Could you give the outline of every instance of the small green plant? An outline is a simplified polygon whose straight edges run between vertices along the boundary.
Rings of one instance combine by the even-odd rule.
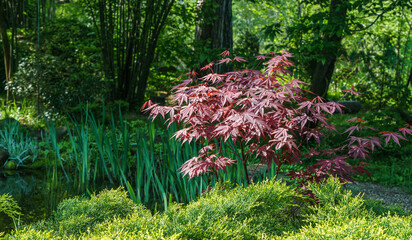
[[[33,163],[37,158],[37,146],[36,142],[32,141],[28,134],[20,131],[20,123],[16,121],[10,121],[5,123],[2,130],[0,130],[0,147],[9,152],[10,157],[4,164],[5,167],[9,161],[15,162],[17,168],[25,165],[27,159],[31,158]]]
[[[17,203],[12,197],[12,196],[6,193],[7,194],[4,194],[0,195],[0,213],[3,213],[7,215],[8,217],[12,218],[16,231],[17,229],[18,223],[15,221],[20,218],[19,217],[21,214],[20,210],[21,210]],[[0,235],[1,237],[1,232]]]
[[[0,117],[1,119],[5,119],[12,118],[17,119],[21,122],[25,124],[34,124],[38,125],[41,124],[40,119],[41,118],[36,117],[37,111],[33,105],[28,100],[24,99],[20,101],[13,100],[15,101],[11,102],[7,102],[4,100],[0,100],[0,109],[2,110],[0,113]]]

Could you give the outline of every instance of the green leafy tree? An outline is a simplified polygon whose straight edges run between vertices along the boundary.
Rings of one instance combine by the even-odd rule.
[[[0,0],[0,32],[3,48],[5,76],[6,83],[10,82],[12,78],[12,74],[18,69],[17,63],[19,60],[18,53],[18,40],[17,36],[20,29],[27,29],[31,28],[33,30],[40,26],[40,24],[54,18],[55,8],[55,0],[45,0],[37,2],[33,0]]]
[[[342,89],[346,89],[355,84],[358,90],[364,93],[359,99],[370,106],[380,108],[391,106],[395,107],[409,105],[410,101],[410,93],[408,80],[410,75],[412,49],[411,26],[410,22],[411,18],[411,8],[404,4],[406,1],[399,4],[393,9],[389,8],[383,9],[380,13],[383,17],[376,15],[363,13],[358,15],[365,17],[364,22],[355,28],[353,26],[353,31],[343,39],[341,54],[336,61],[334,75],[331,80],[331,87],[328,91],[332,98],[339,99],[336,95]],[[385,11],[390,11],[390,14],[385,14]],[[361,21],[358,16],[357,21]]]
[[[308,73],[311,84],[311,91],[317,96],[327,97],[327,92],[335,69],[335,65],[338,57],[345,53],[342,47],[342,40],[356,32],[362,32],[374,25],[377,21],[385,16],[401,5],[403,1],[396,1],[378,0],[364,1],[358,0],[354,1],[332,0],[304,0],[299,3],[306,10],[298,13],[302,14],[300,20],[289,29],[290,36],[295,45],[297,58],[300,58]]]
[[[145,95],[148,97],[158,95],[162,96],[168,93],[172,87],[172,83],[179,74],[183,73],[183,70],[195,64],[193,44],[193,38],[189,37],[195,35],[195,23],[196,1],[192,0],[187,0],[185,1],[179,1],[174,4],[167,19],[164,30],[160,33],[154,60],[151,69],[148,82],[148,86]]]
[[[70,110],[78,104],[88,102],[94,102],[98,99],[102,99],[108,90],[107,84],[103,79],[100,62],[101,62],[100,51],[93,29],[71,18],[63,18],[48,23],[44,25],[40,34],[41,46],[36,52],[27,55],[20,60],[18,69],[14,75],[13,81],[6,84],[7,88],[12,92],[14,96],[30,100],[34,100],[38,104],[39,108],[46,107],[48,113],[62,113]]]

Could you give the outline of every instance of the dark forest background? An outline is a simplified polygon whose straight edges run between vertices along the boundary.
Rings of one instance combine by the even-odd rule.
[[[412,1],[400,0],[268,0],[262,1],[240,0],[117,0],[0,0],[0,13],[1,53],[5,59],[0,64],[1,93],[3,101],[24,100],[36,109],[38,113],[60,113],[75,110],[80,105],[105,102],[120,104],[128,110],[137,111],[144,101],[152,97],[166,97],[178,76],[217,59],[222,50],[229,50],[232,54],[252,60],[255,56],[273,51],[278,54],[283,50],[291,51],[296,66],[293,70],[296,78],[310,83],[308,88],[317,95],[334,100],[339,99],[343,90],[354,86],[357,91],[364,93],[359,99],[368,108],[380,109],[391,106],[406,111],[411,101],[410,91],[412,78],[412,23]],[[229,70],[221,68],[216,70],[222,72]]]

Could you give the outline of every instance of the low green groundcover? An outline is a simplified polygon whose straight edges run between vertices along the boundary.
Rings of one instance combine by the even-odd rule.
[[[165,212],[153,214],[142,205],[133,203],[123,189],[107,190],[88,198],[75,198],[63,201],[59,206],[53,222],[46,221],[26,226],[9,235],[3,235],[3,239],[406,239],[410,240],[412,236],[412,216],[400,208],[394,207],[385,207],[375,202],[366,202],[359,196],[353,197],[336,179],[330,179],[325,184],[309,186],[317,200],[315,204],[285,184],[278,181],[268,181],[251,185],[247,188],[237,187],[232,189],[229,184],[219,185],[196,201],[186,206],[172,204]]]

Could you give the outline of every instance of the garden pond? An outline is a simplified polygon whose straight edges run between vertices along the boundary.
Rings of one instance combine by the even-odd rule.
[[[31,223],[41,220],[49,219],[53,210],[61,200],[77,195],[73,188],[73,184],[69,183],[63,178],[59,180],[58,184],[54,181],[51,180],[51,173],[46,170],[42,170],[6,171],[0,170],[0,195],[9,193],[18,204],[21,209],[22,214],[19,219],[15,219],[15,223],[14,223],[12,219],[3,213],[0,213],[0,232],[10,232],[15,228],[15,224],[19,227],[19,225]]]

